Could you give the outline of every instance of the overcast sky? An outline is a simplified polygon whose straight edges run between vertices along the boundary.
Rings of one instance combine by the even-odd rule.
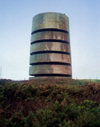
[[[0,77],[3,78],[18,80],[28,79],[29,75],[29,61],[30,43],[31,33],[32,21],[32,17],[37,14],[39,13],[46,12],[57,12],[64,13],[69,16],[70,28],[71,49],[72,61],[72,68],[73,78],[84,79],[100,79],[100,0],[0,0]]]

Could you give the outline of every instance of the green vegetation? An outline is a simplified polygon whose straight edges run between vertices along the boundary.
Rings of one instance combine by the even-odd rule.
[[[95,80],[96,81],[84,80],[40,80],[22,81],[0,80],[0,127],[100,127],[100,82]]]

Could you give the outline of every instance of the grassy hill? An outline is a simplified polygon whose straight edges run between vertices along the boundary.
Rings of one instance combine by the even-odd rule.
[[[40,80],[22,81],[0,80],[0,127],[100,127],[100,80],[65,80],[61,79],[63,80]]]

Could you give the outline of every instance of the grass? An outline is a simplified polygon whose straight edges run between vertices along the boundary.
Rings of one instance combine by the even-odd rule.
[[[100,127],[100,83],[98,79],[98,81],[82,80],[64,80],[66,79],[60,80],[40,80],[20,81],[16,81],[6,80],[2,79],[1,81],[0,79],[0,127]]]

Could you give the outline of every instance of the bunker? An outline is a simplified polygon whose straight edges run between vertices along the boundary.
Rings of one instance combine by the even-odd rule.
[[[69,32],[69,21],[68,17],[64,14],[52,12],[47,12],[49,13],[42,13],[37,15],[33,17],[32,26],[31,40],[30,57],[30,66],[29,70],[30,80],[33,76],[36,77],[61,77],[72,78],[72,74],[71,59],[70,43]]]

